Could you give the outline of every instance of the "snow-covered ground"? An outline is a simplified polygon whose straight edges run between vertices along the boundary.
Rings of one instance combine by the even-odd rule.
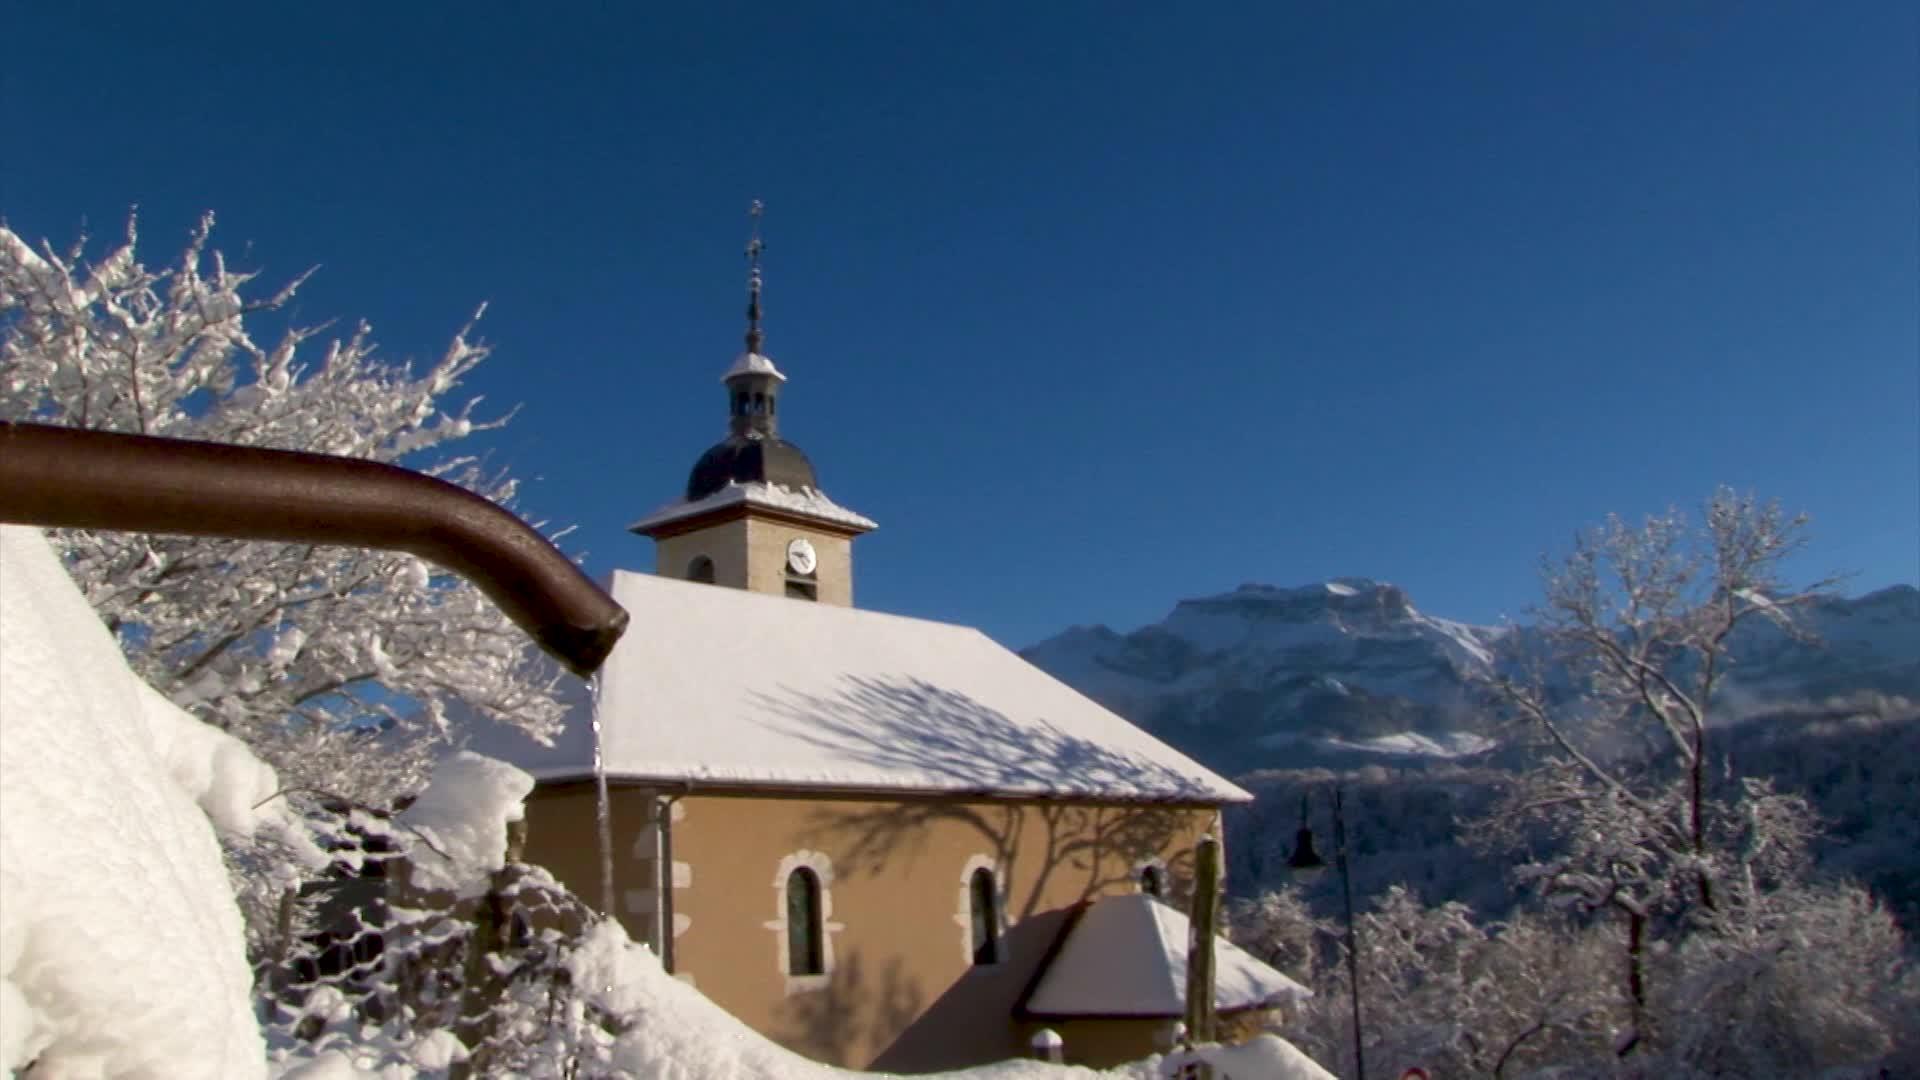
[[[238,742],[186,714],[136,678],[44,539],[35,530],[0,526],[0,1063],[35,1076],[267,1077],[269,1056],[255,1017],[241,921],[216,835],[272,829],[296,845],[302,836],[278,799],[276,775]],[[653,954],[604,921],[570,955],[571,976],[605,1011],[626,1021],[623,1035],[608,1036],[611,1059],[625,1075],[685,1080],[824,1079],[865,1075],[818,1065],[773,1044],[664,971]],[[447,763],[410,813],[410,827],[432,835],[441,854],[428,871],[436,882],[460,889],[498,865],[507,823],[518,815],[532,778],[506,764],[469,754]],[[414,1044],[405,1065],[379,1053],[332,1047],[313,1057],[290,1056],[273,1064],[277,1077],[328,1080],[375,1076],[388,1080],[440,1076],[462,1051],[444,1031]],[[1237,1077],[1331,1080],[1330,1075],[1275,1036],[1265,1036],[1239,1048],[1203,1048],[1200,1053]],[[1151,1059],[1107,1073],[1019,1060],[944,1075],[985,1080],[1160,1077],[1173,1062]]]

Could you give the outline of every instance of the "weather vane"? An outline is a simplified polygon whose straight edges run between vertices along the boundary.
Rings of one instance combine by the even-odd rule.
[[[748,354],[758,354],[765,338],[760,326],[761,312],[760,302],[762,279],[760,259],[765,247],[760,234],[760,222],[764,212],[764,204],[756,198],[751,204],[749,212],[751,227],[750,238],[746,248],[746,256],[749,262],[749,302],[747,310],[748,326],[745,339]]]

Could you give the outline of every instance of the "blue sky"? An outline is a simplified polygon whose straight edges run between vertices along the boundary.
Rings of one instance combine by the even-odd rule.
[[[622,527],[682,488],[688,467],[725,427],[719,375],[739,346],[746,205],[766,201],[768,349],[790,376],[782,429],[812,456],[828,494],[882,523],[856,550],[861,605],[974,624],[1017,646],[1077,622],[1136,627],[1188,597],[1251,581],[1294,584],[1351,574],[1399,582],[1426,611],[1482,622],[1519,611],[1537,593],[1536,558],[1610,511],[1637,516],[1733,483],[1812,514],[1815,541],[1801,571],[1857,570],[1856,591],[1920,577],[1920,16],[1909,2],[1846,4],[1254,4],[1185,10],[1128,4],[562,6],[406,5],[13,7],[0,89],[0,212],[18,232],[66,244],[83,224],[105,243],[137,203],[149,262],[165,261],[201,209],[218,211],[217,246],[273,283],[319,263],[296,317],[370,320],[389,355],[431,357],[481,300],[495,354],[470,389],[520,413],[490,451],[523,477],[529,514],[578,528],[564,543],[596,570],[651,567],[651,546]]]

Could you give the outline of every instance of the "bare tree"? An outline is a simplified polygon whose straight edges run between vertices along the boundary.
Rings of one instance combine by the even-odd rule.
[[[1481,842],[1537,851],[1545,833],[1552,854],[1528,858],[1519,872],[1549,896],[1588,911],[1611,912],[1624,922],[1624,982],[1635,1020],[1619,1049],[1629,1051],[1646,1035],[1648,937],[1666,926],[1713,919],[1729,879],[1750,879],[1774,851],[1803,845],[1813,826],[1805,802],[1752,785],[1721,795],[1712,783],[1709,743],[1731,667],[1731,646],[1744,626],[1762,619],[1797,637],[1809,637],[1795,615],[1832,588],[1832,580],[1801,588],[1787,584],[1781,564],[1804,545],[1805,517],[1784,514],[1777,505],[1722,489],[1709,498],[1698,525],[1676,510],[1632,526],[1616,517],[1577,538],[1572,554],[1544,566],[1545,601],[1535,612],[1537,631],[1513,634],[1514,662],[1493,684],[1497,698],[1546,749],[1546,760],[1520,778],[1480,834]]]

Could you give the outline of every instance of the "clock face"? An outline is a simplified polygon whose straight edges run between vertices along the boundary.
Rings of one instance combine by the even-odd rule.
[[[787,563],[793,572],[804,575],[813,573],[817,564],[816,551],[806,538],[794,538],[787,547]]]

